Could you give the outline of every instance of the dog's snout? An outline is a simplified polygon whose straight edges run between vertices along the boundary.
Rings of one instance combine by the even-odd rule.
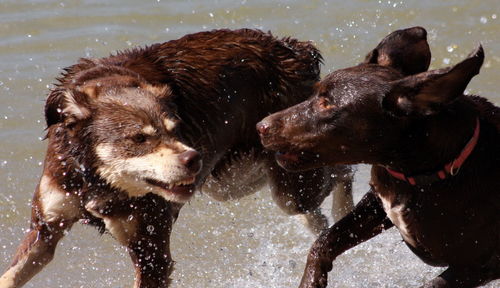
[[[269,131],[270,127],[270,125],[269,123],[265,121],[260,121],[262,122],[257,123],[256,128],[259,134],[262,136],[266,135]]]
[[[179,159],[182,164],[191,172],[193,173],[197,173],[200,171],[202,164],[201,154],[194,150],[189,150],[185,152],[184,152],[179,155]]]

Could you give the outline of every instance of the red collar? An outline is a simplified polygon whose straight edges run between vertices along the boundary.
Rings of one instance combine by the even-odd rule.
[[[400,172],[391,169],[386,167],[385,168],[389,174],[398,179],[409,183],[414,186],[417,185],[425,185],[445,179],[449,176],[453,176],[457,175],[461,167],[465,161],[470,155],[474,149],[478,141],[480,130],[480,124],[479,119],[476,119],[476,124],[474,132],[472,137],[461,152],[454,160],[447,164],[440,170],[436,172],[429,174],[416,175],[412,176],[408,176]]]

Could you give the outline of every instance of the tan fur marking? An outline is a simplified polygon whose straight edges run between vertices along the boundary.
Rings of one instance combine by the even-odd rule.
[[[136,231],[137,224],[135,219],[130,220],[121,218],[112,218],[104,217],[103,220],[107,229],[115,239],[125,246],[129,243],[130,239],[135,235]]]
[[[402,213],[406,208],[402,204],[394,206],[390,199],[379,196],[382,202],[384,210],[391,221],[398,229],[400,233],[404,240],[413,246],[417,246],[415,241],[409,232],[407,225],[404,220]]]
[[[150,125],[147,125],[143,127],[142,130],[143,133],[149,135],[155,135],[157,131],[154,127]]]
[[[43,175],[40,181],[39,187],[40,199],[42,208],[43,218],[48,223],[68,219],[73,219],[78,218],[80,209],[79,208],[79,201],[77,197],[63,190],[54,182],[50,176]]]
[[[16,276],[20,271],[27,259],[27,257],[26,257],[20,261],[14,266],[9,269],[4,273],[0,279],[0,287],[5,288],[12,288],[16,287],[14,279],[15,281]]]
[[[191,150],[195,150],[190,147],[182,143],[177,141],[178,142],[176,142],[172,145],[175,146],[178,150],[182,151],[182,150],[186,151]]]
[[[178,197],[180,196],[167,193],[156,186],[151,185],[145,182],[144,178],[151,178],[166,183],[176,183],[184,180],[190,176],[179,160],[178,155],[174,150],[164,147],[146,155],[138,157],[126,158],[121,158],[113,153],[114,149],[113,144],[101,143],[96,148],[96,154],[104,163],[97,169],[97,173],[113,186],[123,190],[130,196],[141,196],[151,192],[160,195],[169,201],[184,202],[187,200]],[[179,142],[173,145],[185,151],[187,146]]]
[[[169,131],[173,131],[174,127],[175,128],[177,124],[177,122],[167,118],[163,120],[163,122],[168,132]]]
[[[107,217],[99,213],[95,208],[95,201],[90,201],[85,205],[85,209],[89,212],[94,216],[103,220],[107,229],[113,237],[123,245],[126,246],[128,245],[130,238],[134,236],[136,232],[138,223],[136,219],[130,216],[126,218],[118,217]]]
[[[145,84],[147,85],[142,85],[141,88],[151,93],[156,96],[163,96],[171,93],[171,91],[169,87],[165,85],[163,86],[157,86],[149,85]]]

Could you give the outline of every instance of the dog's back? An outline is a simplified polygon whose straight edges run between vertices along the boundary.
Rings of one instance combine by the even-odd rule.
[[[261,117],[306,99],[312,92],[313,85],[319,78],[320,54],[312,44],[288,38],[278,39],[269,34],[254,30],[218,30],[193,34],[168,42],[122,52],[100,59],[81,59],[77,64],[67,68],[50,94],[45,107],[49,143],[42,177],[33,201],[32,227],[16,254],[13,264],[0,280],[1,287],[20,287],[51,260],[57,243],[76,221],[81,219],[107,230],[123,245],[129,248],[136,270],[136,287],[167,287],[172,266],[169,244],[170,231],[181,207],[201,186],[218,200],[234,199],[255,191],[268,179],[275,200],[288,214],[303,214],[317,231],[325,227],[326,222],[318,207],[331,190],[333,168],[319,169],[302,173],[308,180],[303,182],[301,175],[287,173],[275,165],[271,155],[262,150],[254,126]],[[350,194],[351,174],[347,171],[337,185],[352,205]]]

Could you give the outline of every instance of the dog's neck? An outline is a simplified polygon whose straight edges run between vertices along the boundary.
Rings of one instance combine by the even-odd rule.
[[[447,164],[458,158],[473,136],[476,128],[478,113],[471,106],[466,103],[467,99],[460,99],[448,109],[437,115],[422,119],[422,124],[416,127],[410,129],[412,132],[404,136],[404,140],[398,145],[387,159],[392,159],[381,165],[407,175],[412,175],[431,174],[440,170]]]
[[[64,128],[62,124],[57,124],[48,128],[48,140],[49,138],[48,148],[45,160],[44,169],[61,188],[69,193],[73,193],[84,194],[88,188],[86,183],[89,182],[87,178],[91,177],[93,168],[82,161],[85,158],[84,155],[88,155],[93,152],[84,149],[85,145],[78,145],[74,141],[74,139],[70,139],[67,134],[61,132]],[[74,149],[70,149],[69,143],[73,141]]]

